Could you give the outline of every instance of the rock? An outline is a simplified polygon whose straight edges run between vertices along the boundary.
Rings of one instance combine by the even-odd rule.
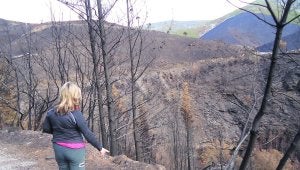
[[[156,165],[151,164],[147,164],[142,162],[135,161],[129,158],[125,155],[118,155],[120,156],[115,156],[112,160],[112,162],[122,167],[125,169],[132,170],[132,169],[137,170],[165,170],[166,168],[161,165],[155,164]]]

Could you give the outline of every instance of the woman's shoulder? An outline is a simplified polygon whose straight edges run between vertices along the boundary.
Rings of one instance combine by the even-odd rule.
[[[84,120],[84,118],[83,113],[79,110],[75,110],[71,112],[76,119]]]
[[[48,116],[52,115],[56,113],[56,108],[52,108],[48,110],[47,115]]]
[[[70,112],[73,114],[76,115],[83,115],[83,113],[79,110],[74,110]]]

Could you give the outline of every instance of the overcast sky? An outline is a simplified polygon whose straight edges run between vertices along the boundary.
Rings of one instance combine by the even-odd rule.
[[[218,18],[237,9],[224,0],[135,0],[139,3],[137,9],[144,9],[147,13],[147,22],[156,22],[168,20],[190,21],[193,20],[210,20]],[[67,7],[56,0],[0,0],[0,18],[17,21],[33,23],[38,23],[51,21],[50,8],[54,11],[56,20],[74,20],[78,19],[78,15],[70,11]],[[115,11],[113,11],[108,20],[114,20],[114,22],[119,22],[116,19],[115,14],[122,18],[124,12],[121,8],[124,3],[124,0],[120,0]],[[248,1],[254,1],[252,0],[245,0]],[[105,0],[108,1],[113,1],[111,0]],[[237,0],[231,0],[234,1],[239,1]],[[141,12],[145,14],[146,12]]]

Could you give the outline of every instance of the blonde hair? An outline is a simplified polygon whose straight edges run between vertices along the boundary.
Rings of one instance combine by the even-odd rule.
[[[57,106],[57,112],[61,115],[63,115],[71,111],[75,110],[80,104],[82,98],[81,93],[81,89],[75,84],[71,82],[67,82],[61,87],[60,92],[60,101],[58,105]]]

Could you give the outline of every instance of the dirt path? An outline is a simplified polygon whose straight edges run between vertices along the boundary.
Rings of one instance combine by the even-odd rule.
[[[51,135],[43,134],[37,131],[21,131],[9,132],[0,130],[0,170],[57,170],[58,168],[54,156],[51,140]],[[130,159],[123,155],[112,157],[103,158],[98,150],[97,150],[87,143],[86,152],[86,169],[89,170],[152,170],[165,170],[165,168],[159,165],[152,165],[140,162],[134,161]]]
[[[5,152],[5,150],[8,148],[1,148],[0,153],[0,169],[2,170],[6,170],[25,169],[35,169],[35,167],[37,164],[37,162],[32,160],[24,160],[24,158],[19,158],[15,155],[12,155]]]
[[[51,137],[38,132],[29,131],[13,132],[0,131],[0,170],[57,170],[57,166],[54,159],[44,159],[54,154],[51,147]]]

